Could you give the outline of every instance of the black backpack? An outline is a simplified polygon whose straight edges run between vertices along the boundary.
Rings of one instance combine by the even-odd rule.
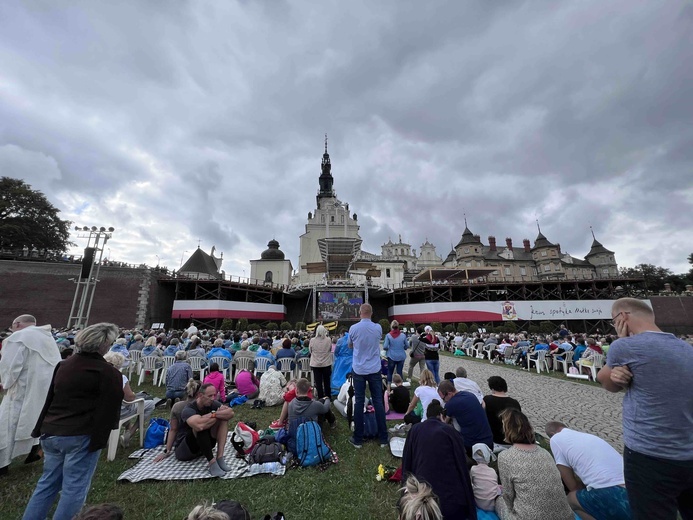
[[[284,446],[270,438],[261,438],[255,445],[249,455],[248,463],[253,464],[261,464],[271,462],[280,462],[281,458],[284,453]]]

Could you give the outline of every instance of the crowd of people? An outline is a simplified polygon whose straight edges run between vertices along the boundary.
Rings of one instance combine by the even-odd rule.
[[[163,452],[154,459],[154,464],[172,456],[183,462],[205,457],[210,476],[221,477],[230,469],[224,459],[229,422],[234,416],[232,401],[242,396],[270,406],[281,406],[279,417],[270,427],[289,431],[296,420],[315,420],[325,427],[336,425],[335,409],[352,423],[350,444],[358,450],[370,439],[387,448],[391,435],[406,434],[402,459],[403,492],[398,507],[401,518],[474,518],[493,513],[501,519],[644,518],[693,518],[693,393],[688,387],[673,395],[661,381],[683,381],[693,370],[693,346],[657,328],[651,309],[638,299],[617,299],[611,312],[619,338],[575,336],[564,328],[549,342],[542,337],[478,335],[444,337],[426,326],[407,334],[394,320],[387,335],[373,319],[370,304],[360,306],[360,321],[333,337],[320,325],[314,333],[247,331],[229,332],[200,330],[194,325],[183,331],[124,330],[104,322],[74,333],[37,326],[34,316],[22,315],[12,323],[12,334],[4,341],[0,361],[0,381],[7,392],[0,406],[0,472],[7,473],[11,459],[26,455],[27,463],[40,460],[39,441],[45,469],[27,506],[24,519],[45,518],[60,493],[54,519],[72,519],[85,502],[98,457],[121,418],[130,416],[135,396],[126,374],[131,365],[150,355],[165,371],[165,403],[170,409],[170,430]],[[440,351],[447,343],[454,352],[478,345],[490,361],[522,363],[544,349],[557,359],[584,359],[596,346],[608,360],[598,374],[599,383],[610,392],[624,391],[624,457],[599,437],[569,428],[562,417],[543,425],[552,453],[540,447],[534,427],[522,412],[523,396],[511,396],[506,380],[498,374],[489,378],[483,391],[462,365],[453,373],[440,374]],[[301,358],[308,358],[313,379],[284,377],[277,360],[289,358],[293,369]],[[207,373],[195,380],[189,358],[200,357]],[[386,418],[391,411],[404,414],[404,424],[388,429]],[[126,446],[138,427],[136,421],[126,424],[120,442]],[[259,358],[266,358],[268,367],[258,378],[253,367]],[[418,384],[412,393],[408,384],[418,366]],[[147,400],[144,413],[148,419],[154,411],[154,401]]]

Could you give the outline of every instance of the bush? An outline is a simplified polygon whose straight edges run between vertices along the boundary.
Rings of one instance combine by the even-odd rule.
[[[237,325],[237,329],[240,331],[247,331],[248,329],[248,322],[247,318],[240,318],[238,321]]]
[[[474,323],[470,326],[469,327],[469,332],[472,333],[477,333],[479,329],[478,325],[475,323]]]
[[[410,330],[415,328],[415,323],[409,320],[404,323],[404,327]]]
[[[291,323],[287,321],[283,321],[280,325],[280,329],[283,331],[288,331],[292,329],[292,327]]]
[[[551,332],[552,334],[555,329],[555,327],[553,323],[549,321],[541,321],[539,325],[541,332],[550,334]]]
[[[459,323],[457,327],[457,332],[463,334],[468,332],[468,327],[466,323]]]
[[[453,324],[448,324],[444,326],[444,332],[448,333],[452,333],[455,332],[455,328]]]
[[[221,330],[225,331],[234,330],[234,320],[229,318],[225,318],[222,322],[220,328]]]
[[[529,333],[532,334],[537,334],[541,333],[541,328],[539,325],[531,324],[529,326]]]
[[[300,321],[296,323],[295,328],[295,329],[299,331],[303,331],[306,329],[306,325],[304,322]]]
[[[510,332],[516,332],[517,330],[517,326],[515,322],[513,321],[506,321],[504,325],[505,330],[509,331]]]
[[[261,329],[260,325],[259,324],[254,322],[249,324],[248,327],[249,330],[257,331]]]
[[[386,319],[384,318],[378,321],[381,326],[384,334],[387,334],[390,330],[390,322]]]
[[[275,322],[270,322],[266,324],[265,329],[268,330],[274,331],[279,329],[279,327],[277,323]]]
[[[434,332],[442,332],[443,330],[442,324],[439,322],[434,322],[430,324],[432,325],[431,326]]]

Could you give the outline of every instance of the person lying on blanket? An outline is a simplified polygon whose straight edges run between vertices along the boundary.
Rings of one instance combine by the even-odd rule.
[[[208,470],[212,476],[220,477],[230,470],[223,458],[228,430],[228,421],[232,419],[234,415],[233,409],[215,400],[217,391],[213,384],[202,384],[194,401],[190,402],[183,410],[181,414],[181,420],[177,434],[175,453],[176,458],[181,461],[191,461],[203,454],[209,463]],[[217,443],[217,455],[215,459],[212,450]]]

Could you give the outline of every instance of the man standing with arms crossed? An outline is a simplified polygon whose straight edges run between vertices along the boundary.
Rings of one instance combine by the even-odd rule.
[[[361,320],[350,327],[348,347],[353,349],[353,359],[352,368],[355,397],[354,410],[354,435],[348,441],[356,448],[362,448],[364,425],[364,408],[366,383],[368,383],[375,414],[381,448],[388,446],[388,438],[384,406],[383,387],[381,374],[380,343],[382,336],[382,327],[371,320],[372,312],[372,306],[366,303],[361,305],[359,311]]]
[[[626,488],[634,520],[676,519],[678,510],[684,520],[693,520],[693,389],[690,385],[690,378],[693,373],[693,347],[671,334],[662,332],[656,325],[652,309],[643,301],[631,298],[621,298],[614,303],[612,309],[612,322],[620,338],[612,344],[608,352],[606,366],[600,370],[596,379],[610,392],[626,391],[623,402],[624,468]]]

